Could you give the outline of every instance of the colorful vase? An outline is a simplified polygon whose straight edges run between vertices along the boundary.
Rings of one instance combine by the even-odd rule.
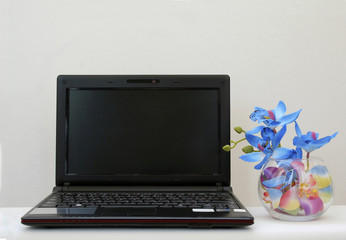
[[[315,219],[324,213],[332,203],[333,199],[333,188],[332,179],[327,168],[322,160],[316,157],[310,157],[309,159],[291,160],[278,160],[270,159],[266,165],[262,169],[259,180],[258,189],[259,198],[266,210],[274,217],[282,220],[295,221],[305,221]]]

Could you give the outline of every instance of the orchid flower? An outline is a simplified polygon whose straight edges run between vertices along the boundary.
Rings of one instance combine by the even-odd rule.
[[[292,153],[290,157],[289,158],[289,159],[293,159],[297,160],[298,159],[302,159],[302,154],[303,156],[302,149],[298,147],[297,146],[296,150],[292,150]]]
[[[331,139],[335,138],[335,136],[339,133],[337,132],[336,132],[330,136],[327,136],[323,138],[319,139],[318,140],[319,134],[314,132],[310,131],[305,135],[303,135],[296,121],[295,123],[295,128],[297,136],[293,140],[293,144],[298,147],[303,149],[309,154],[313,151],[320,148],[326,144],[330,142]]]
[[[251,145],[259,150],[258,152],[254,152],[242,155],[240,158],[245,161],[250,162],[256,162],[261,161],[254,168],[258,170],[262,168],[268,161],[270,157],[274,159],[287,159],[292,155],[293,151],[286,148],[278,147],[282,138],[286,132],[286,126],[283,126],[280,131],[275,134],[271,140],[267,138],[265,139],[255,136],[251,134],[245,134],[246,139]],[[270,144],[271,141],[272,147]]]
[[[286,113],[286,107],[284,103],[285,102],[279,101],[278,105],[276,106],[275,110],[266,110],[262,108],[258,107],[255,107],[255,109],[251,114],[250,116],[249,116],[251,120],[256,122],[261,123],[263,122],[265,125],[271,129],[274,129],[279,126],[283,126],[288,124],[291,123],[297,119],[301,111],[302,110],[299,110],[293,113],[287,115],[283,115]],[[257,127],[256,127],[252,130],[246,133],[253,134],[260,132],[263,128],[266,128],[263,126],[259,126]]]

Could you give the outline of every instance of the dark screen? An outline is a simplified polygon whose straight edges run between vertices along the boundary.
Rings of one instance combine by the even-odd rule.
[[[220,173],[219,115],[218,89],[70,89],[68,95],[68,114],[67,118],[68,130],[67,135],[68,139],[67,150],[67,174],[100,175],[216,175]]]

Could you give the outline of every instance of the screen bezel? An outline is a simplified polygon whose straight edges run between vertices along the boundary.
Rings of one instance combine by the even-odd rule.
[[[223,151],[221,147],[229,142],[230,134],[230,83],[228,75],[127,75],[59,75],[57,81],[57,108],[56,161],[56,183],[58,187],[67,183],[71,185],[112,185],[116,186],[121,185],[214,185],[217,183],[228,186],[230,185],[230,154]],[[67,138],[68,90],[71,88],[93,88],[104,89],[125,88],[129,89],[134,88],[141,89],[154,88],[211,89],[217,89],[219,93],[219,121],[220,127],[219,132],[220,154],[220,175],[207,176],[203,175],[199,176],[165,175],[142,175],[136,176],[130,175],[126,176],[106,175],[75,175],[67,174],[67,164],[66,160],[67,150]]]

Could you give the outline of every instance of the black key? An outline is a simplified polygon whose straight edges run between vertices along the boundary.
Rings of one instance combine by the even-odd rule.
[[[175,205],[174,207],[179,208],[185,208],[188,206],[184,204],[177,204],[179,205]]]
[[[128,203],[124,203],[124,205],[131,206],[136,206],[138,204],[134,203],[130,203],[132,202]]]
[[[112,203],[106,204],[108,203],[104,203],[100,204],[100,207],[116,207],[123,206],[123,204],[121,203]]]
[[[86,203],[88,204],[83,204],[83,206],[88,208],[89,207],[93,207],[94,209],[95,205],[96,204],[90,203]]]
[[[70,205],[65,203],[61,203],[56,206],[59,208],[66,208],[70,206]]]
[[[195,204],[190,206],[192,208],[201,208],[202,206],[203,205]]]

